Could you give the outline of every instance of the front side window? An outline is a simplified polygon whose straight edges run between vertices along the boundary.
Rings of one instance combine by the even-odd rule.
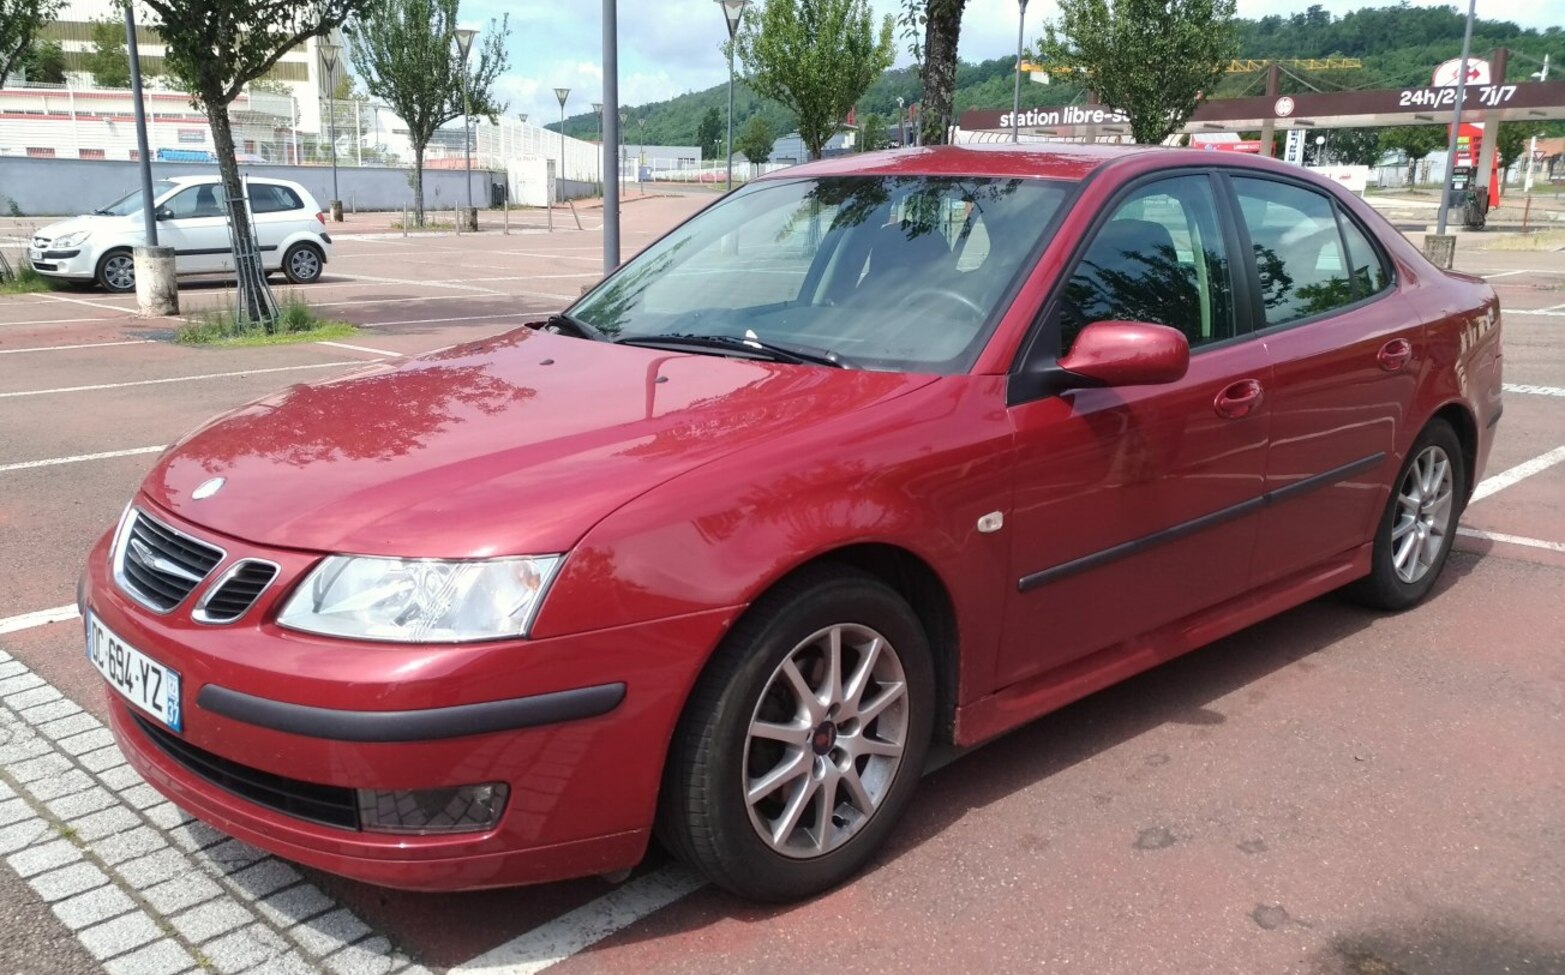
[[[1355,290],[1333,204],[1326,195],[1290,183],[1246,177],[1233,177],[1232,182],[1242,216],[1251,240],[1260,279],[1266,326],[1275,326],[1328,312],[1355,302]]]
[[[1062,354],[1066,353],[1083,327],[1097,321],[1128,321],[1161,324],[1183,331],[1192,348],[1233,337],[1236,333],[1228,259],[1210,179],[1194,175],[1160,180],[1134,191],[1098,230],[1068,282],[1059,304]]]
[[[223,216],[222,202],[223,198],[223,187],[219,184],[205,184],[197,186],[189,187],[163,203],[159,209],[165,211],[174,219],[213,217]]]
[[[912,176],[846,176],[756,183],[706,210],[628,263],[571,309],[570,314],[615,340],[661,336],[724,336],[830,353],[852,367],[952,374],[966,369],[976,357],[1068,191],[1070,184],[1040,179]]]

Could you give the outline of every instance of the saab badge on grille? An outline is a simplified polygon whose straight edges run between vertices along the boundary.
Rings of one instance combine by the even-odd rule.
[[[195,488],[191,495],[194,500],[204,500],[218,493],[225,483],[225,477],[214,477],[202,483]]]

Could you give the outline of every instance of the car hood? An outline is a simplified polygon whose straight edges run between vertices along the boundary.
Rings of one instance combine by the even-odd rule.
[[[124,228],[128,222],[126,217],[102,215],[82,215],[48,225],[35,232],[36,236],[53,240],[70,233],[81,231],[100,232]]]
[[[888,401],[933,381],[935,377],[770,363],[635,348],[523,330],[425,357],[393,370],[382,367],[315,385],[297,385],[212,421],[164,453],[146,480],[143,491],[152,502],[197,525],[259,544],[324,552],[449,558],[565,552],[597,521],[636,496],[672,478],[745,446]],[[196,489],[217,478],[225,479],[215,492],[198,501]]]

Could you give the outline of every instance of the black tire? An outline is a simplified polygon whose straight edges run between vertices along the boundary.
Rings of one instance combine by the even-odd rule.
[[[307,284],[317,282],[322,275],[326,261],[321,249],[312,244],[300,243],[291,246],[284,255],[281,270],[290,282],[296,284]]]
[[[1450,553],[1458,522],[1469,493],[1465,458],[1459,438],[1449,424],[1442,420],[1433,420],[1421,433],[1409,451],[1393,484],[1385,509],[1376,529],[1370,574],[1347,588],[1346,592],[1352,599],[1370,608],[1389,611],[1403,611],[1422,601],[1432,589]],[[1393,537],[1399,526],[1399,514],[1405,507],[1402,498],[1415,464],[1431,449],[1440,451],[1450,465],[1451,501],[1438,535],[1438,550],[1427,562],[1427,568],[1416,579],[1408,580],[1399,575],[1396,563],[1396,543]]]
[[[917,786],[930,741],[935,705],[934,671],[928,639],[911,608],[900,595],[872,575],[846,568],[824,567],[799,572],[758,601],[725,640],[701,676],[676,729],[661,790],[657,834],[666,849],[728,891],[759,901],[787,902],[815,895],[844,881],[864,866],[895,826]],[[790,857],[763,840],[739,783],[745,782],[747,756],[770,743],[749,740],[752,719],[761,714],[772,678],[811,636],[839,625],[875,631],[894,649],[890,659],[900,664],[907,701],[900,763],[876,785],[882,798],[865,818],[847,821],[835,813],[854,801],[838,790],[826,834],[838,844],[826,852]],[[837,744],[858,738],[881,737],[887,709],[860,728],[854,719],[830,730],[831,752],[810,751],[827,741],[807,734],[800,757],[810,769],[797,777],[812,783],[835,761],[867,770],[869,758],[838,757]],[[847,659],[861,652],[848,647],[842,655],[842,684],[852,675]],[[801,823],[822,818],[820,808],[810,799]],[[877,694],[894,685],[877,684]],[[846,815],[857,816],[855,803]]]
[[[135,291],[133,252],[127,248],[118,248],[107,252],[100,258],[95,273],[95,281],[101,289],[115,294],[127,294]]]

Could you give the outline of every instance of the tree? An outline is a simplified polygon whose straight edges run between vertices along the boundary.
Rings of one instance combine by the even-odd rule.
[[[894,61],[893,18],[885,15],[878,28],[868,0],[765,0],[761,12],[746,21],[736,39],[736,53],[745,70],[747,83],[757,94],[777,100],[793,112],[798,132],[812,159],[820,159],[825,145],[857,101]]]
[[[703,159],[719,159],[723,154],[724,123],[716,107],[711,107],[702,118],[696,130],[696,141]]]
[[[33,50],[35,38],[44,25],[52,21],[66,0],[0,0],[0,86]]]
[[[35,43],[19,66],[25,71],[27,80],[31,82],[62,85],[66,82],[66,61],[63,48],[58,41],[46,40]]]
[[[1386,152],[1381,143],[1381,131],[1373,128],[1333,129],[1326,134],[1326,154],[1338,163],[1360,166],[1374,166]]]
[[[889,143],[887,135],[887,124],[885,118],[877,113],[868,113],[864,116],[858,148],[858,152],[865,152],[874,151],[886,148]]]
[[[767,162],[773,150],[776,135],[763,115],[754,115],[747,121],[736,141],[735,150],[744,155],[751,164],[762,164]]]
[[[126,29],[123,23],[109,20],[100,20],[91,22],[90,33],[92,46],[85,59],[86,67],[92,76],[94,85],[101,88],[123,89],[130,87],[130,73],[128,53],[126,47]]]
[[[278,312],[276,301],[267,284],[240,180],[228,107],[249,83],[265,75],[283,55],[314,37],[329,35],[369,0],[142,0],[153,16],[151,25],[165,43],[164,67],[197,101],[208,117],[223,185],[238,277],[236,317],[272,331]]]
[[[452,37],[459,23],[459,0],[373,0],[364,13],[354,19],[347,34],[352,63],[370,94],[383,100],[408,124],[408,136],[414,152],[413,188],[415,217],[420,226],[425,221],[422,179],[425,151],[438,127],[463,115],[463,68]],[[494,83],[507,66],[508,16],[491,23],[484,33],[481,49],[471,53],[467,73],[467,90],[473,116],[497,118],[507,107],[494,99]]]
[[[920,120],[920,142],[925,145],[944,144],[947,140],[952,120],[958,63],[957,52],[961,21],[966,0],[925,0],[923,57],[920,74],[923,93]]]
[[[1416,182],[1417,163],[1431,153],[1447,146],[1447,128],[1443,126],[1400,126],[1386,129],[1381,135],[1381,144],[1386,150],[1402,152],[1409,168],[1408,183],[1410,187]]]
[[[1498,128],[1496,149],[1501,173],[1506,172],[1527,149],[1529,137],[1532,133],[1523,124],[1513,122],[1509,123],[1489,123]]]
[[[1228,61],[1238,53],[1233,0],[1060,0],[1060,23],[1049,24],[1036,54],[1052,71],[1081,71],[1105,103],[1128,114],[1134,141],[1145,144],[1161,143],[1168,135],[1180,129],[1195,109],[1199,98],[1221,79]]]

